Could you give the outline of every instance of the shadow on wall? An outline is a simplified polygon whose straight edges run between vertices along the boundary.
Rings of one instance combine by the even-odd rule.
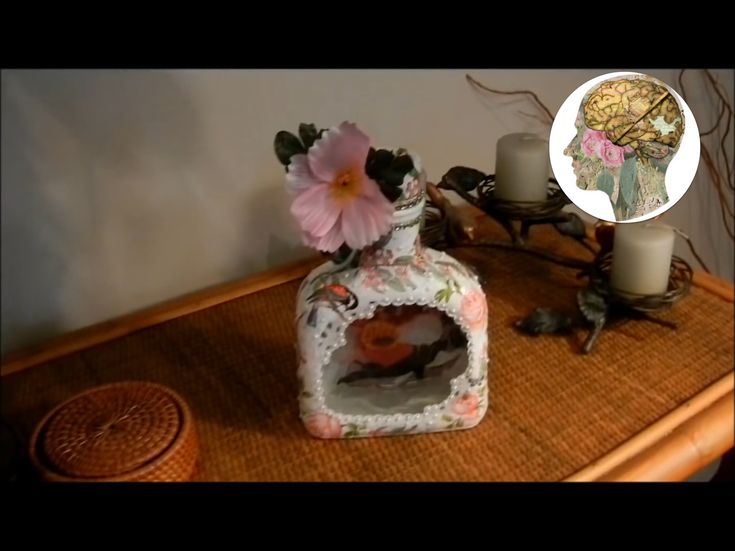
[[[174,166],[179,173],[194,165],[203,153],[200,124],[191,101],[174,76],[162,71],[136,71],[133,79],[124,71],[5,71],[2,81],[2,352],[26,346],[74,326],[85,325],[105,303],[114,310],[118,284],[126,279],[124,255],[117,254],[121,246],[147,248],[155,255],[156,242],[148,243],[150,216],[143,216],[132,202],[142,198],[140,209],[165,208],[172,189],[155,189],[155,182],[141,182],[153,162],[162,169]],[[190,178],[172,193],[195,193],[189,188],[213,184]],[[150,197],[156,205],[145,204]]]
[[[254,189],[249,194],[249,198],[241,218],[244,223],[240,251],[244,251],[246,256],[238,271],[249,274],[288,263],[317,254],[314,250],[308,248],[297,241],[288,240],[273,233],[263,237],[267,242],[267,247],[264,254],[254,255],[248,253],[248,249],[252,247],[253,235],[261,235],[269,228],[281,228],[290,227],[294,235],[299,233],[298,225],[291,215],[289,210],[292,199],[285,190],[285,174],[283,180],[271,181]]]

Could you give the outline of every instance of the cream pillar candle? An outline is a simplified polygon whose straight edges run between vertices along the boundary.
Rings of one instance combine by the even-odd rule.
[[[496,198],[512,201],[544,201],[547,197],[548,180],[550,173],[550,165],[548,145],[548,141],[534,134],[524,133],[517,133],[504,136],[497,142],[496,151],[496,162],[494,194]]]
[[[663,293],[667,291],[675,237],[674,228],[658,222],[643,222],[632,224],[617,224],[615,229],[611,273],[611,284],[614,289],[626,292],[645,295]]]

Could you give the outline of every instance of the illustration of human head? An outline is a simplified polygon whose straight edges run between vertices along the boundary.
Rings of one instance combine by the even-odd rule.
[[[683,112],[676,99],[665,84],[645,75],[633,75],[604,81],[594,86],[583,98],[575,122],[577,133],[563,153],[571,158],[578,188],[589,190],[601,190],[609,196],[617,220],[622,221],[640,217],[669,202],[665,184],[665,173],[681,142],[685,127]]]

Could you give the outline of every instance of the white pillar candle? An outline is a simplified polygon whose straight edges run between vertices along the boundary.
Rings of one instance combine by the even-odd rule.
[[[675,237],[674,228],[658,222],[644,222],[632,224],[617,224],[615,229],[611,273],[611,286],[617,290],[642,295],[659,294],[667,291]]]
[[[504,136],[497,142],[494,197],[511,201],[544,201],[547,197],[548,180],[550,173],[550,165],[548,145],[548,141],[534,134],[526,133],[517,133]]]

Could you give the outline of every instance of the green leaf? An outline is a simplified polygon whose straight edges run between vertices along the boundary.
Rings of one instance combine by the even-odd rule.
[[[395,157],[391,163],[391,168],[395,171],[400,172],[404,176],[410,172],[414,168],[413,161],[409,155],[405,154],[400,154],[399,156]]]
[[[620,179],[620,187],[621,193],[625,202],[629,207],[633,206],[636,198],[638,185],[637,178],[637,164],[635,158],[630,158],[624,162],[621,168]]]
[[[446,293],[446,289],[441,289],[435,293],[434,300],[437,301],[444,301],[446,300],[445,295]]]
[[[597,178],[597,188],[612,197],[614,189],[614,179],[612,175],[608,170],[604,170]]]
[[[442,415],[442,420],[446,421],[447,422],[452,422],[454,419],[450,416],[446,415]]]
[[[317,138],[318,134],[317,130],[314,124],[309,124],[301,123],[298,130],[300,139],[307,150],[313,145]]]
[[[396,291],[401,292],[405,292],[406,290],[403,284],[400,280],[396,278],[392,278],[387,281],[387,285]]]
[[[381,192],[391,203],[395,201],[402,195],[402,191],[399,187],[389,184],[385,181],[381,179],[382,180],[377,180],[377,182]]]
[[[378,275],[382,278],[380,279],[386,280],[390,279],[394,276],[390,270],[383,268],[378,268],[377,271]]]
[[[274,142],[274,148],[277,158],[284,166],[288,166],[293,155],[307,152],[298,137],[286,131],[279,131],[276,135]]]
[[[410,267],[416,272],[421,275],[423,275],[427,272],[424,269],[414,264],[411,264]]]
[[[389,150],[383,149],[376,150],[371,148],[368,155],[365,168],[368,176],[375,180],[379,179],[381,172],[388,168],[393,160],[394,156]]]
[[[399,188],[403,183],[405,173],[395,170],[390,166],[380,171],[377,182],[383,185],[390,189],[398,189],[399,193],[401,190]]]

